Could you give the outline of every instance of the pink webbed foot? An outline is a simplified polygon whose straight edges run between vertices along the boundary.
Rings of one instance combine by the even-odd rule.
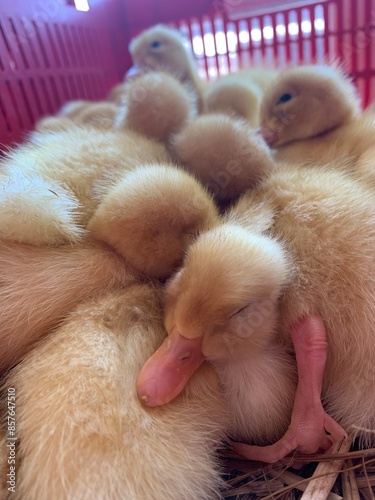
[[[307,316],[296,323],[291,330],[291,335],[295,350],[298,373],[298,382],[293,410],[290,425],[285,435],[275,444],[263,447],[237,443],[233,444],[233,451],[251,460],[256,460],[271,463],[276,462],[295,450],[304,454],[312,454],[320,450],[325,450],[330,447],[333,442],[340,441],[346,437],[345,430],[324,411],[321,401],[321,393],[324,370],[327,356],[327,344],[325,327],[321,318],[317,316]]]

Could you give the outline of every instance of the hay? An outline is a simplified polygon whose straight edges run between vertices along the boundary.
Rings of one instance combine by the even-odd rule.
[[[274,464],[268,465],[239,459],[228,453],[223,453],[222,457],[224,468],[229,474],[222,492],[222,499],[241,500],[293,500],[297,499],[306,500],[375,500],[375,448],[363,450],[356,450],[350,438],[340,443],[336,443],[324,454],[306,456],[295,453],[292,457],[288,457]]]

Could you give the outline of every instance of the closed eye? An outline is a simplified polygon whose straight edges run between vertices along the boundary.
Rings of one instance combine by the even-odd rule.
[[[233,318],[235,316],[240,314],[241,313],[250,306],[250,303],[247,304],[239,309],[235,312],[229,316],[229,318]]]

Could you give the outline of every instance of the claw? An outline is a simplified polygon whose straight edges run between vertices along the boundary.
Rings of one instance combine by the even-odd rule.
[[[235,443],[232,450],[248,459],[271,463],[277,462],[296,449],[302,454],[313,454],[321,449],[326,450],[334,443],[347,437],[346,433],[338,423],[324,411],[321,401],[321,393],[324,370],[327,356],[327,347],[326,332],[322,319],[317,316],[307,316],[294,325],[291,330],[291,335],[295,351],[299,378],[290,425],[285,435],[275,444],[263,447]]]

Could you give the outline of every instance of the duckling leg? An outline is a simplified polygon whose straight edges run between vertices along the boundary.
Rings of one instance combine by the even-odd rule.
[[[321,393],[324,370],[327,356],[327,348],[326,331],[322,319],[317,316],[307,316],[298,321],[291,329],[291,335],[294,346],[299,377],[295,400],[290,425],[285,435],[276,444],[264,447],[250,446],[243,444],[234,444],[234,451],[249,459],[262,461],[270,463],[276,462],[294,450],[307,454],[312,454],[321,449],[326,449],[335,441],[339,441],[346,437],[345,430],[324,411],[321,401]]]

